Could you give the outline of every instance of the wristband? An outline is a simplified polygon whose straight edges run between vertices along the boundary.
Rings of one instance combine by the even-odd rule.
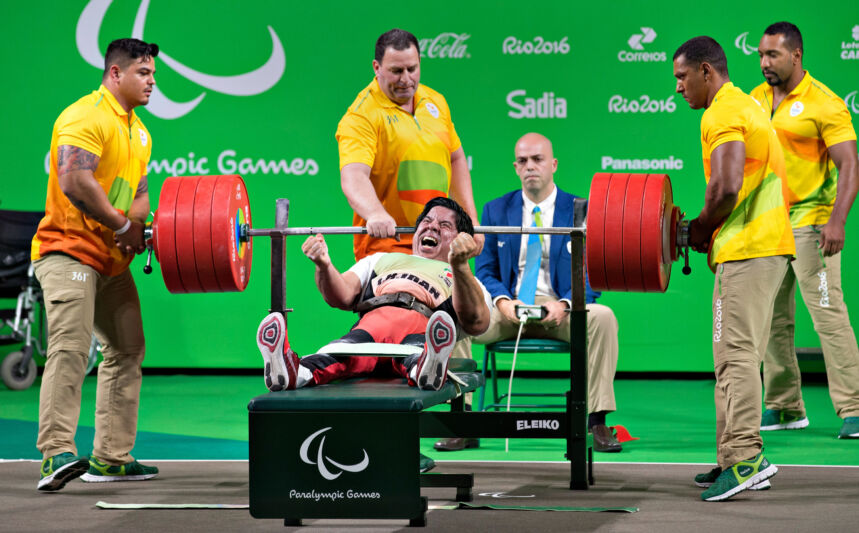
[[[115,235],[121,235],[127,232],[129,228],[130,228],[132,223],[130,219],[126,219],[126,221],[124,225],[120,228],[114,231]]]

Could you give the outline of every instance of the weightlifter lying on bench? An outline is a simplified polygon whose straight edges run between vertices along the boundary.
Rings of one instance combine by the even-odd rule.
[[[342,274],[333,266],[326,243],[321,235],[309,236],[302,246],[302,252],[315,263],[315,281],[324,299],[331,307],[360,313],[360,319],[347,334],[323,348],[318,353],[300,358],[289,346],[284,318],[278,311],[270,314],[259,324],[257,342],[265,363],[265,383],[270,391],[288,390],[381,371],[407,378],[409,385],[431,390],[439,390],[446,381],[448,363],[459,329],[469,335],[478,335],[488,329],[490,313],[490,295],[472,273],[468,261],[477,251],[471,219],[456,202],[447,198],[436,197],[427,204],[417,220],[411,255],[399,253],[377,253],[364,258]],[[422,351],[404,359],[378,356],[334,356],[324,351],[343,344],[369,343],[401,344],[421,347]]]

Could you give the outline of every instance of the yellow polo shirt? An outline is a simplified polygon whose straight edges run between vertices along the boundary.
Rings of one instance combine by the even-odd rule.
[[[806,71],[800,83],[773,110],[773,88],[766,82],[755,88],[751,93],[769,115],[783,149],[787,172],[791,223],[794,228],[828,223],[836,197],[838,172],[827,148],[842,142],[856,140],[850,113],[842,99]]]
[[[461,147],[461,143],[452,122],[447,102],[441,94],[423,85],[419,85],[414,96],[414,115],[407,112],[385,95],[375,79],[360,92],[339,123],[336,134],[339,150],[341,169],[349,163],[362,163],[371,167],[370,180],[382,204],[399,226],[413,226],[424,205],[434,196],[448,196],[451,176],[451,154]],[[375,252],[395,252],[411,253],[411,235],[402,235],[400,242],[390,239],[372,239],[365,235],[355,235],[354,248],[356,260]],[[357,226],[366,226],[366,220],[355,214],[352,223]]]
[[[83,149],[101,158],[93,175],[103,189],[110,202],[119,212],[126,214],[131,206],[140,180],[144,176],[151,153],[152,142],[148,131],[134,112],[126,113],[109,90],[102,85],[99,89],[80,99],[65,109],[55,122],[52,134],[45,217],[41,221],[32,242],[31,257],[34,261],[51,252],[62,252],[74,257],[102,274],[113,276],[125,270],[133,257],[121,253],[115,244],[113,230],[87,217],[73,205],[60,188],[58,177],[58,146],[70,145]]]
[[[701,128],[702,153],[706,180],[709,182],[711,174],[710,160],[713,150],[727,142],[738,141],[745,144],[745,161],[742,186],[733,211],[716,232],[708,259],[711,267],[727,261],[779,255],[795,255],[795,246],[787,208],[787,190],[783,179],[785,168],[781,149],[776,136],[763,109],[748,95],[729,82],[723,85],[702,117]]]

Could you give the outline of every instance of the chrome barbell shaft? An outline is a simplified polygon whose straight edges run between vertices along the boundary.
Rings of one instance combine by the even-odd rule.
[[[290,227],[281,229],[271,228],[247,228],[243,233],[251,237],[266,236],[315,235],[320,234],[324,235],[345,234],[367,234],[367,228],[358,226],[334,227]],[[474,226],[475,234],[550,234],[567,235],[573,232],[585,232],[585,227],[530,227],[508,226]],[[415,233],[415,227],[407,227],[397,226],[395,230],[397,234],[410,234]]]

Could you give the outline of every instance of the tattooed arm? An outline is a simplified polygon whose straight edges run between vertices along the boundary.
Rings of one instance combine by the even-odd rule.
[[[147,176],[144,175],[141,179],[138,185],[133,202],[128,212],[128,218],[133,221],[144,223],[148,217],[150,212],[150,208],[148,190],[148,183]]]
[[[110,203],[103,189],[93,175],[101,158],[76,146],[64,145],[58,148],[58,178],[60,188],[74,206],[86,216],[115,231],[126,225],[127,218],[116,210]],[[131,227],[122,235],[117,237],[119,248],[125,253],[143,252],[142,223],[132,221]]]

